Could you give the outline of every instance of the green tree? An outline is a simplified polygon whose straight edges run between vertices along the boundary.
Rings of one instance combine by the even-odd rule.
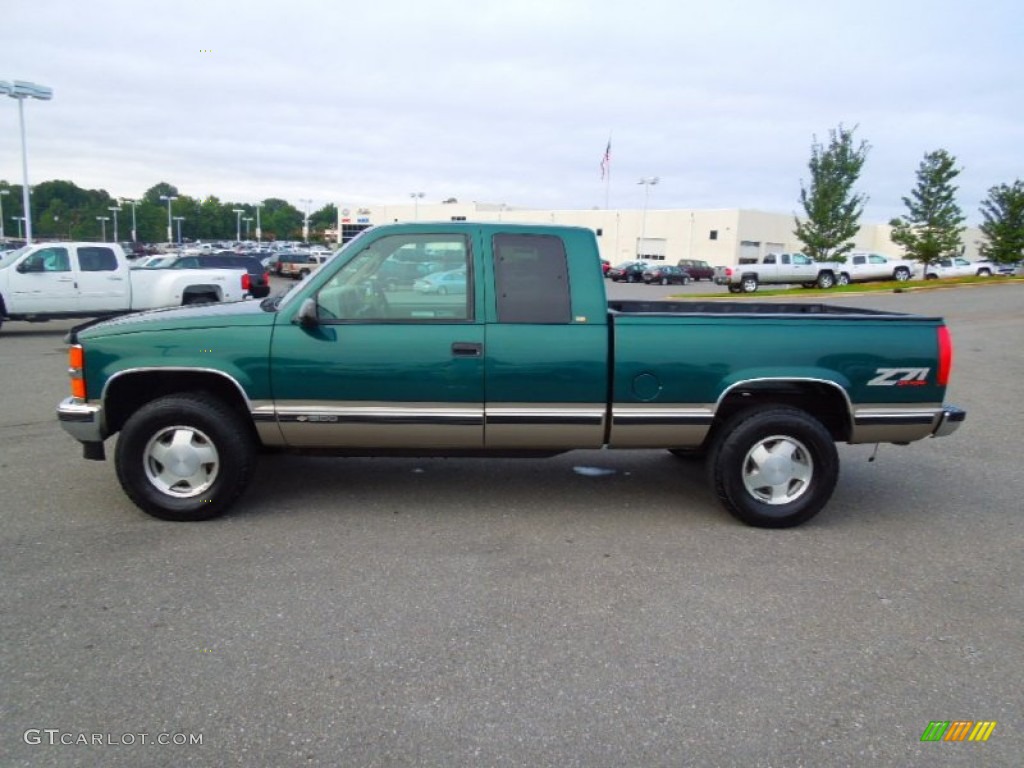
[[[1012,185],[1002,184],[991,188],[981,206],[983,221],[980,228],[986,239],[980,246],[981,255],[998,263],[1011,263],[1024,258],[1024,182],[1018,179]]]
[[[845,261],[845,254],[855,246],[852,239],[857,234],[866,196],[852,193],[870,148],[865,141],[854,144],[854,130],[840,127],[831,131],[828,146],[821,145],[815,136],[809,163],[810,185],[808,189],[801,184],[800,201],[805,213],[804,221],[796,217],[794,235],[803,243],[805,252],[816,261]]]
[[[960,174],[962,169],[956,167],[956,159],[943,148],[926,154],[917,171],[917,186],[911,191],[911,196],[902,198],[908,213],[889,222],[893,229],[891,236],[892,241],[902,246],[910,258],[920,262],[925,267],[961,250],[961,236],[965,219],[955,199],[958,188],[953,184],[953,180]]]

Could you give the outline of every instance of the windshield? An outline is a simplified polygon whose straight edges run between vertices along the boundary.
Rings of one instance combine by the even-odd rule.
[[[27,251],[29,246],[24,246],[16,250],[0,254],[0,269],[8,267],[23,254]]]

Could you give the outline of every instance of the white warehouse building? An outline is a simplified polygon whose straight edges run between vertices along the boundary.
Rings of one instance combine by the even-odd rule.
[[[461,221],[531,223],[545,223],[586,227],[596,232],[602,258],[614,264],[641,257],[675,263],[680,259],[701,259],[715,266],[735,265],[741,256],[762,255],[766,253],[801,251],[802,245],[793,234],[794,220],[792,215],[740,209],[619,209],[549,210],[516,208],[501,204],[450,202],[441,203],[386,204],[356,205],[338,204],[339,225],[344,243],[368,226],[407,221]],[[891,241],[889,224],[864,224],[854,239],[855,250],[871,251],[896,257],[903,257],[903,249]],[[982,235],[976,228],[963,232],[964,255],[973,261],[978,258],[978,242]],[[337,237],[337,232],[328,232],[328,236]]]

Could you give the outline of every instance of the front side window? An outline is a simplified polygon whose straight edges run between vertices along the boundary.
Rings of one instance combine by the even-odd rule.
[[[63,247],[47,247],[36,251],[25,260],[25,271],[36,272],[67,272],[71,270],[70,261],[67,249]]]
[[[873,254],[868,257],[871,264],[886,264],[887,260],[883,257],[879,255]]]
[[[813,262],[809,257],[804,254],[800,253],[794,253],[793,256],[793,265],[809,265]]]
[[[375,320],[419,322],[428,321],[464,321],[472,319],[471,251],[465,235],[445,234],[401,234],[384,237],[367,244],[332,277],[317,293],[318,316],[322,322]]]

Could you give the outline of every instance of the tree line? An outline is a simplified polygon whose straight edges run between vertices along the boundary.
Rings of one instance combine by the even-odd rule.
[[[810,177],[808,186],[801,185],[800,202],[805,214],[803,218],[796,217],[794,235],[803,243],[806,253],[817,261],[846,261],[846,254],[851,250],[867,197],[853,191],[871,147],[866,141],[855,142],[853,129],[840,127],[831,131],[827,145],[813,140],[808,166]],[[961,252],[965,218],[956,198],[955,180],[962,171],[953,155],[943,148],[925,154],[916,173],[916,183],[909,195],[901,198],[907,212],[889,221],[892,241],[904,248],[907,256],[925,266]],[[1020,179],[991,187],[980,209],[983,220],[980,229],[985,238],[978,249],[982,256],[998,263],[1011,263],[1024,259],[1024,183]]]
[[[167,242],[168,204],[160,197],[174,197],[171,206],[173,237],[177,241],[179,224],[174,218],[181,217],[180,228],[182,240],[233,241],[240,232],[242,239],[256,239],[256,204],[220,201],[216,196],[199,199],[180,194],[176,186],[160,181],[134,202],[136,239],[141,242]],[[32,229],[34,239],[88,240],[115,239],[114,217],[117,216],[117,239],[124,242],[132,239],[133,206],[127,199],[111,197],[105,190],[86,190],[69,181],[53,180],[31,186]],[[259,221],[263,240],[302,240],[304,212],[282,199],[269,198],[260,202]],[[0,181],[0,190],[10,190],[0,200],[3,210],[5,235],[10,238],[18,235],[18,218],[24,216],[21,186]],[[324,229],[337,227],[337,210],[335,205],[329,204],[309,214],[309,240],[323,240]]]

